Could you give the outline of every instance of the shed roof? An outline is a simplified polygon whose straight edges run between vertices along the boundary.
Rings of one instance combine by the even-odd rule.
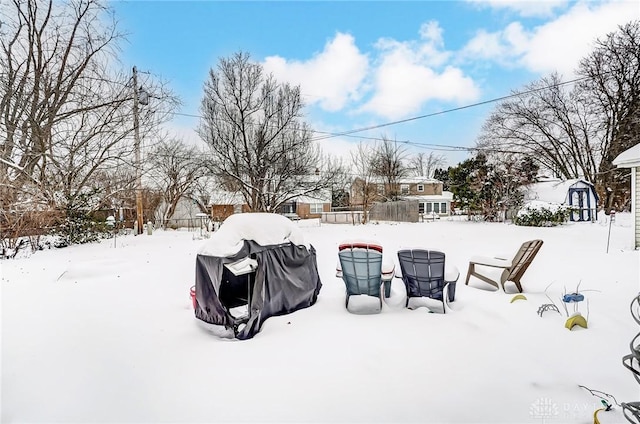
[[[597,196],[592,183],[581,179],[570,179],[568,180],[552,179],[551,179],[534,183],[529,185],[525,195],[525,201],[538,200],[551,203],[556,203],[561,204],[566,202],[569,190],[570,187],[581,183],[590,187],[594,196]]]

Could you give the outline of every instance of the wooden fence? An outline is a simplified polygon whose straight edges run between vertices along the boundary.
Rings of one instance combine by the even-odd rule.
[[[393,202],[375,203],[370,212],[369,220],[382,221],[411,222],[418,222],[420,217],[419,214],[419,205],[418,201],[397,201]]]

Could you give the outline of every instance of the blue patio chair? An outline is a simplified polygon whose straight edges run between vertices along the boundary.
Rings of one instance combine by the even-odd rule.
[[[379,313],[382,308],[382,292],[381,287],[385,282],[382,275],[382,248],[380,245],[367,243],[349,243],[340,245],[338,254],[339,260],[339,266],[337,270],[337,276],[342,278],[345,284],[346,290],[345,306],[349,312],[356,313]],[[367,304],[364,308],[350,307],[350,298],[353,296],[367,296],[372,299],[364,298]]]
[[[401,277],[406,287],[407,297],[406,306],[411,309],[420,306],[418,302],[412,301],[421,298],[429,298],[442,302],[442,312],[446,312],[447,302],[455,301],[455,293],[456,283],[460,274],[456,266],[445,267],[445,254],[441,251],[418,249],[405,249],[397,252],[402,275]]]

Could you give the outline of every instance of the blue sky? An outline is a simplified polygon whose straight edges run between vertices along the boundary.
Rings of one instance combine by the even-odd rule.
[[[501,97],[555,70],[570,80],[578,62],[590,51],[593,41],[631,20],[640,18],[638,1],[492,1],[484,0],[462,1],[122,1],[111,1],[122,31],[127,33],[127,42],[122,44],[122,65],[156,73],[167,81],[182,101],[181,113],[198,115],[203,85],[211,68],[215,68],[220,57],[228,57],[239,51],[247,52],[278,80],[300,85],[306,104],[306,120],[314,130],[335,133],[385,124],[453,109]],[[468,158],[468,153],[455,151],[455,146],[472,147],[484,121],[494,106],[490,104],[427,117],[345,136],[327,138],[319,141],[325,152],[344,157],[360,141],[374,143],[369,138],[387,137],[402,142],[408,153],[433,151],[446,157],[448,166]],[[198,118],[178,115],[168,126],[179,136],[194,140]]]

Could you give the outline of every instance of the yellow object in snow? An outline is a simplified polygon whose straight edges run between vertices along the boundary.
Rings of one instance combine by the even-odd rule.
[[[587,327],[587,321],[582,315],[578,314],[572,316],[568,318],[565,324],[565,327],[570,330],[572,330],[574,326],[578,325],[586,329]]]
[[[600,424],[600,422],[597,415],[598,415],[599,412],[605,410],[605,408],[600,408],[595,411],[593,415],[594,420],[594,424]]]
[[[527,299],[524,295],[520,294],[516,294],[511,300],[510,303],[512,303],[517,300],[527,300]]]

